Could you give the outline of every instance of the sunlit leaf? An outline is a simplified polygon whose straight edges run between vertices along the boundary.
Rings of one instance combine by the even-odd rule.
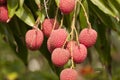
[[[103,3],[103,0],[91,0],[91,2],[95,5],[101,10],[105,13],[110,15],[114,17],[117,15],[109,8]],[[106,2],[106,4],[107,4],[107,3]]]
[[[9,16],[9,18],[12,18],[13,17],[18,6],[18,0],[7,0],[7,4]]]
[[[24,0],[19,0],[19,4],[21,8],[22,6],[23,8]]]
[[[80,20],[80,27],[83,28],[87,27],[87,23],[86,19],[85,14],[82,7],[80,6],[79,18]],[[83,5],[85,8],[87,14],[88,12],[88,5],[86,0],[84,0]]]
[[[59,1],[61,0],[55,0],[56,3],[59,8]]]
[[[17,17],[18,17],[24,22],[30,26],[34,26],[35,22],[34,18],[30,10],[27,6],[26,6],[19,8],[16,13]]]

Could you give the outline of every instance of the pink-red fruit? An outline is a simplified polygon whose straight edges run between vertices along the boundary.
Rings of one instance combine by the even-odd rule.
[[[66,30],[64,29],[56,29],[58,30],[53,30],[51,33],[50,38],[49,36],[49,41],[47,45],[49,45],[50,50],[51,52],[56,48],[61,48],[64,44],[66,40],[67,36],[68,35]]]
[[[0,22],[5,22],[6,23],[9,18],[8,15],[8,10],[6,6],[0,6]]]
[[[75,0],[60,0],[59,6],[62,13],[63,12],[65,14],[69,14],[70,13],[74,10],[75,4]]]
[[[28,49],[33,50],[38,50],[42,44],[43,42],[43,37],[44,39],[42,31],[38,29],[33,29],[28,31],[27,32],[25,36],[26,45]]]
[[[67,48],[71,54],[71,58],[72,56],[75,63],[80,63],[84,61],[86,59],[87,55],[87,49],[83,44],[79,44],[79,46],[76,41],[70,41],[69,43],[68,41]]]
[[[74,47],[73,54],[73,59],[75,63],[80,63],[84,61],[85,61],[85,60],[87,56],[87,49],[83,44],[79,44],[79,45]]]
[[[6,0],[0,0],[0,5],[7,3],[6,2]]]
[[[55,63],[55,65],[60,67],[61,66],[62,66],[67,63],[70,57],[70,55],[68,51],[68,50],[61,48],[57,48],[53,50],[55,51],[52,52],[52,61],[54,65]]]
[[[49,37],[51,33],[52,29],[54,30],[54,29],[58,29],[59,28],[59,25],[58,22],[56,21],[56,23],[54,27],[55,19],[46,19],[43,21],[43,23],[42,23],[42,30],[45,36],[47,37]],[[54,28],[54,29],[53,28]]]
[[[79,41],[80,43],[85,45],[86,47],[90,47],[94,45],[96,41],[97,37],[97,33],[94,29],[90,29],[86,28],[82,30],[79,35]]]
[[[78,74],[76,70],[69,68],[62,70],[62,72],[60,74],[60,80],[78,80]]]

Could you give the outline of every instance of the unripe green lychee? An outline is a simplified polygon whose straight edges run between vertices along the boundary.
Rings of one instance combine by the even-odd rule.
[[[87,55],[87,48],[82,44],[77,44],[77,42],[75,41],[69,41],[67,45],[66,49],[69,50],[69,51],[71,55],[71,58],[72,56],[75,63],[80,63],[84,61],[86,59]]]
[[[63,12],[64,14],[68,14],[74,10],[75,4],[75,0],[60,0],[59,6],[62,13]]]
[[[44,37],[42,31],[38,29],[31,29],[33,30],[28,30],[25,36],[26,45],[28,49],[33,50],[38,50],[42,44],[43,43],[43,39]]]
[[[61,48],[64,44],[66,40],[68,34],[66,30],[64,29],[56,29],[58,30],[53,30],[51,33],[51,34],[49,38],[50,39],[49,43],[53,51],[55,48]]]
[[[64,66],[64,63],[65,65],[68,61],[70,57],[70,52],[69,54],[68,50],[61,48],[57,48],[53,50],[51,58],[52,58],[53,65],[54,63],[55,65],[61,67],[59,66]]]
[[[0,5],[2,5],[6,3],[6,0],[0,0]]]
[[[6,23],[9,18],[8,15],[8,10],[6,6],[2,5],[1,7],[0,5],[0,22],[5,22]]]
[[[90,47],[94,45],[96,41],[97,37],[97,33],[94,29],[90,29],[86,28],[82,30],[79,35],[79,41],[80,43],[85,45],[86,47]]]
[[[62,70],[62,72],[60,74],[60,80],[78,80],[78,74],[76,70],[69,68]]]
[[[55,20],[56,19],[45,19],[42,24],[42,30],[45,36],[48,37],[50,36],[52,29],[54,30],[55,29],[58,29],[59,25],[57,21],[56,22],[55,26],[54,26]],[[54,27],[54,29],[53,29],[53,25]]]

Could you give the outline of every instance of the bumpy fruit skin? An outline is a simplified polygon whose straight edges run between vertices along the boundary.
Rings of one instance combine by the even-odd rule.
[[[62,72],[60,74],[60,80],[78,80],[78,74],[76,70],[69,68],[62,70]]]
[[[49,40],[49,44],[52,50],[54,50],[56,48],[61,48],[64,44],[66,40],[68,34],[66,30],[64,29],[56,29],[58,30],[53,30],[51,33],[50,37],[49,38],[50,42]]]
[[[6,6],[0,6],[0,22],[5,22],[6,23],[9,18],[8,15],[8,10]]]
[[[79,44],[79,45],[74,47],[73,50],[74,48],[73,53],[73,59],[75,63],[80,63],[84,61],[85,61],[85,60],[87,56],[87,49],[83,44]]]
[[[47,48],[50,53],[53,53],[51,52],[55,49],[51,46],[50,42],[50,38],[48,38],[47,43]]]
[[[42,30],[45,36],[48,37],[50,36],[52,29],[53,29],[54,30],[55,29],[58,29],[59,27],[59,25],[57,21],[56,22],[55,27],[54,24],[55,20],[56,19],[45,19],[42,24]],[[53,26],[54,26],[54,29],[53,28]]]
[[[67,63],[70,57],[70,55],[68,51],[68,50],[61,48],[57,48],[53,50],[55,51],[52,52],[52,58],[51,56],[52,60],[53,64],[54,64],[59,67],[62,66]]]
[[[60,0],[59,6],[62,13],[63,12],[65,14],[69,14],[70,13],[74,10],[75,4],[75,0]]]
[[[0,0],[0,5],[7,3],[6,2],[6,0]]]
[[[33,29],[28,31],[27,32],[25,36],[25,39],[27,48],[34,51],[34,50],[38,50],[42,44],[43,43],[43,39],[44,37],[42,31],[37,29]]]
[[[85,45],[86,47],[90,47],[94,45],[96,41],[97,37],[97,33],[94,29],[90,29],[86,28],[82,30],[79,35],[79,41],[80,43]]]
[[[72,56],[75,63],[80,63],[84,61],[86,59],[87,55],[87,50],[86,46],[82,45],[84,44],[80,44],[78,45],[76,41],[69,41],[67,45],[67,48],[66,49],[70,52],[71,56],[71,58]]]

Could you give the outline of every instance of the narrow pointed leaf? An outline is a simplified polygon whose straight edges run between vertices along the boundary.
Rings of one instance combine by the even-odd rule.
[[[25,6],[20,8],[19,8],[17,12],[16,13],[17,17],[19,18],[25,23],[30,26],[34,26],[35,22],[34,18],[30,10],[27,6]]]
[[[18,0],[7,0],[7,4],[9,16],[9,18],[12,18],[13,17],[18,6]]]

